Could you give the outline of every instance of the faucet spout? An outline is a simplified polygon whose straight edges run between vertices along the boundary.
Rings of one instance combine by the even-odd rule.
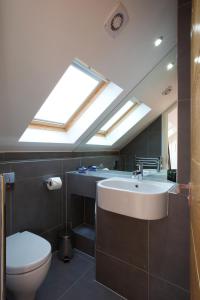
[[[138,180],[140,176],[142,180],[143,178],[143,163],[139,162],[141,163],[138,163],[136,166],[139,168],[135,170],[134,169],[133,174],[134,178],[136,178],[137,176]]]

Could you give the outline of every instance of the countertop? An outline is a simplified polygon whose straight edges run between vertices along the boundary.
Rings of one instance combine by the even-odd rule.
[[[102,179],[104,179],[113,177],[130,178],[134,178],[131,176],[133,176],[132,172],[123,171],[111,170],[105,171],[107,170],[99,170],[95,171],[86,171],[86,173],[80,173],[77,171],[66,172],[69,174],[74,174],[82,176],[87,176],[98,177]],[[143,180],[149,180],[163,182],[172,182],[167,180],[167,170],[162,170],[159,172],[158,172],[155,170],[144,170],[144,173]]]

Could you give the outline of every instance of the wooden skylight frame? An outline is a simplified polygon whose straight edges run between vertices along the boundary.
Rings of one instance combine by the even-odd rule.
[[[81,64],[80,61],[74,61],[76,62],[72,64],[78,65],[82,72],[84,72],[92,77],[96,77],[99,81],[98,85],[97,85],[91,93],[85,100],[82,104],[80,104],[72,115],[67,121],[65,124],[57,122],[50,121],[37,119],[33,119],[31,123],[30,123],[28,127],[34,129],[44,130],[55,131],[66,132],[72,127],[74,123],[78,121],[79,119],[89,107],[93,104],[96,99],[104,90],[108,86],[110,82],[98,73],[84,64]]]
[[[107,137],[116,127],[120,126],[120,125],[134,110],[138,108],[139,104],[135,102],[133,102],[133,106],[128,109],[114,124],[107,129],[109,130],[102,131],[104,130],[99,130],[96,134],[96,136],[105,137]]]

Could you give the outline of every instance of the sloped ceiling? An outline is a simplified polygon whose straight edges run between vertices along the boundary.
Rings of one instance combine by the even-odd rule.
[[[0,105],[0,151],[52,151],[109,150],[120,149],[177,99],[177,82],[176,69],[168,73],[165,68],[166,63],[170,60],[176,61],[176,0],[126,0],[122,1],[127,9],[129,16],[129,22],[119,36],[114,39],[108,35],[104,28],[104,22],[118,1],[114,0],[72,0],[42,0],[38,1],[32,0],[1,0],[0,5],[1,20],[0,29],[0,37],[1,41],[0,52],[2,59],[0,63],[1,94]],[[55,85],[74,58],[78,58],[92,67],[118,85],[124,90],[117,101],[119,105],[132,95],[137,97],[152,108],[151,113],[130,132],[111,147],[93,146],[84,145],[95,132],[117,109],[116,104],[106,111],[75,145],[57,144],[46,144],[18,143],[18,140]],[[161,96],[161,91],[169,85],[173,87],[172,93],[165,98]],[[154,48],[153,41],[160,36],[164,36],[164,41],[160,47]]]

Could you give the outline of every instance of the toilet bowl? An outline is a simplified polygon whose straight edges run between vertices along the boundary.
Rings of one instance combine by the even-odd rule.
[[[6,285],[8,292],[8,300],[35,300],[37,290],[44,280],[48,272],[50,266],[51,260],[51,247],[50,243],[43,238],[27,231],[21,233],[17,233],[6,238]]]

